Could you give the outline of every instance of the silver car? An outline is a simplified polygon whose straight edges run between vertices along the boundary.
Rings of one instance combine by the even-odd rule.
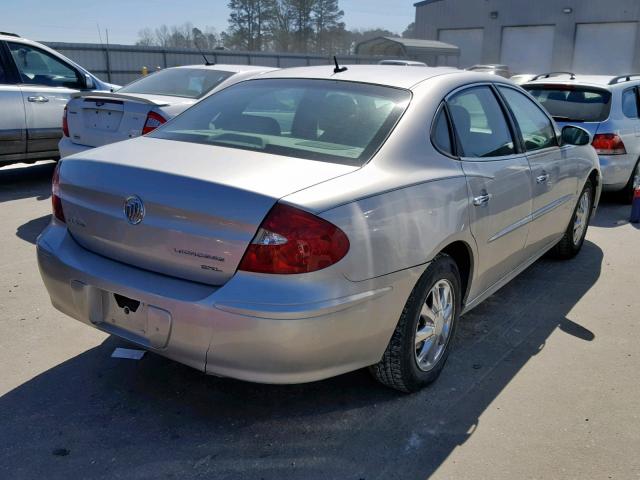
[[[578,75],[568,72],[553,72],[540,75],[523,86],[552,114],[560,126],[574,124],[588,130],[593,138],[593,146],[599,155],[603,178],[603,187],[605,191],[618,192],[625,201],[630,203],[633,196],[634,184],[640,185],[640,75],[607,76],[589,75]]]
[[[232,86],[209,97],[146,136],[70,156],[59,164],[53,180],[53,220],[37,241],[38,265],[54,306],[78,320],[210,374],[266,383],[306,383],[368,366],[382,383],[403,391],[414,391],[436,379],[445,363],[459,316],[480,303],[552,248],[557,256],[568,259],[579,252],[600,194],[600,170],[587,132],[574,126],[557,132],[554,122],[526,92],[499,76],[441,68],[353,66],[336,74],[330,66],[280,70]]]
[[[73,95],[66,107],[62,118],[63,126],[63,135],[58,145],[61,158],[96,147],[146,134],[188,108],[206,96],[233,84],[276,69],[272,67],[249,65],[206,64],[167,68],[141,78],[123,87],[114,93],[106,92],[81,92]]]
[[[103,82],[82,67],[50,48],[12,33],[0,32],[0,165],[15,162],[31,162],[58,157],[58,142],[62,135],[62,125],[61,120],[64,108],[71,95],[80,91],[101,90],[109,90],[118,86]]]

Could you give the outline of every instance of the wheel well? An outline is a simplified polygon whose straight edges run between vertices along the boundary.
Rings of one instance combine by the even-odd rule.
[[[448,254],[457,264],[461,279],[461,286],[463,294],[463,305],[465,301],[469,290],[469,288],[472,270],[472,256],[470,248],[467,244],[461,241],[457,241],[450,244],[443,249],[442,252]]]
[[[594,187],[597,187],[599,184],[599,176],[597,170],[594,170],[590,173],[589,178],[592,182],[594,185]]]

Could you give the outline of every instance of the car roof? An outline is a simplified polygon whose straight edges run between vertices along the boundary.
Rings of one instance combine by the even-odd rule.
[[[268,71],[279,70],[275,67],[272,67],[256,65],[230,64],[213,64],[211,65],[199,64],[193,65],[185,65],[166,68],[177,69],[185,68],[192,69],[200,69],[224,71],[237,73],[244,72],[249,72],[253,71],[257,72],[262,71]]]
[[[277,78],[320,79],[347,81],[382,85],[399,88],[410,89],[425,80],[438,76],[448,74],[462,74],[475,75],[471,72],[465,72],[461,70],[449,67],[429,67],[417,68],[410,66],[382,65],[345,65],[347,70],[340,73],[334,73],[334,65],[321,65],[323,66],[300,67],[288,68],[267,73],[261,76],[260,79]]]

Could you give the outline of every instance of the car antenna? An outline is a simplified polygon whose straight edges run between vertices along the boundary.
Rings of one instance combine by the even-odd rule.
[[[197,43],[197,42],[194,41],[194,44],[196,48],[205,60],[205,66],[211,66],[216,64],[211,62],[210,62],[204,53],[200,48]]]
[[[336,56],[333,57],[335,65],[334,72],[335,73],[341,73],[348,70],[348,69],[346,66],[340,67]]]

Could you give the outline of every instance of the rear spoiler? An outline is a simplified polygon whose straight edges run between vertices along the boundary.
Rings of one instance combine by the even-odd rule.
[[[99,101],[102,100],[110,101],[117,100],[123,100],[130,101],[152,105],[160,107],[170,105],[167,103],[154,101],[149,99],[131,95],[122,94],[115,92],[91,91],[93,92],[80,92],[72,94],[70,98],[83,98],[90,101],[95,100]]]

